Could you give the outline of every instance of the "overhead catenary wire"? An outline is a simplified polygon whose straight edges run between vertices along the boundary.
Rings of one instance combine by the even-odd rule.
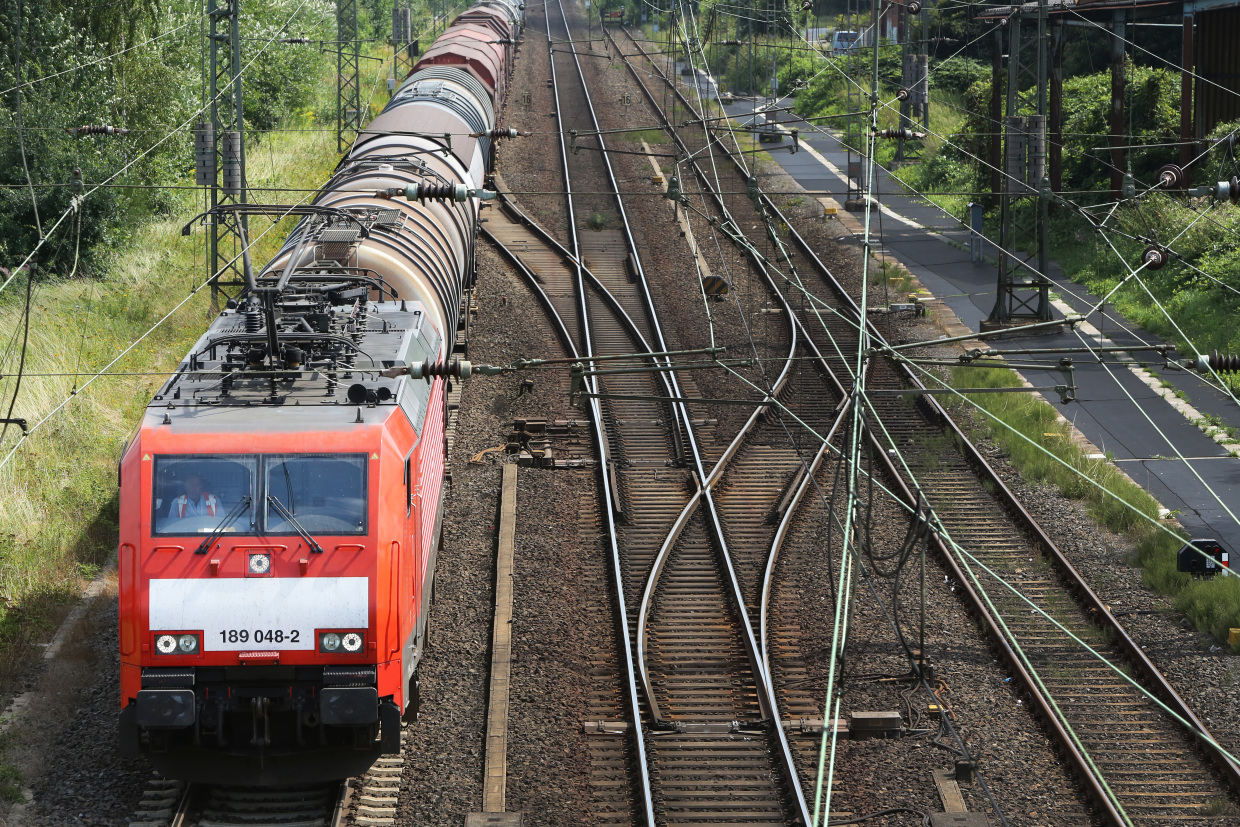
[[[968,151],[954,143],[949,138],[931,130],[927,130],[930,134],[991,170],[997,172],[1003,177],[1010,177],[1007,172],[992,165],[986,160]],[[830,68],[841,74],[847,82],[860,89],[860,85],[837,65],[838,61],[833,60],[830,56],[822,55],[827,66],[815,73],[815,77]],[[1215,147],[1227,140],[1226,138],[1220,138],[1203,150],[1189,162],[1190,166],[1204,158]],[[997,126],[1003,125],[992,120],[987,113],[978,113],[971,110],[961,110],[967,112],[971,115],[978,117]],[[1098,162],[1109,168],[1116,169],[1110,165],[1109,158],[1097,158]],[[894,111],[890,101],[882,103],[884,108],[890,111]],[[1158,185],[1147,185],[1147,191],[1156,189]],[[943,66],[942,62],[930,72],[936,71]],[[1073,150],[1065,145],[1060,144],[1061,148]],[[1231,228],[1223,228],[1230,232],[1237,232]],[[957,55],[952,55],[943,62],[949,60]],[[823,132],[819,127],[817,131]],[[1233,91],[1232,94],[1240,94]],[[948,104],[956,108],[953,104]]]
[[[1095,773],[1106,795],[1112,800],[1121,816],[1126,818],[1122,807],[1073,729],[1067,722],[1056,702],[993,602],[985,587],[966,561],[965,568],[996,623],[1000,625],[1006,638],[1020,657],[1024,666],[1047,700]],[[933,532],[937,535],[956,553],[972,560],[1029,604],[1037,613],[1044,616],[1113,671],[1122,672],[1120,668],[1085,643],[999,575],[990,570],[974,555],[954,540],[940,519],[932,513],[933,518],[928,524]],[[1193,734],[1212,744],[1213,740],[1172,710],[1147,689],[1127,677],[1128,682],[1142,694],[1162,707]],[[896,440],[883,427],[883,431],[890,451],[898,460],[918,491],[923,490]],[[1230,760],[1236,760],[1220,747],[1220,752]],[[912,507],[899,500],[901,506],[911,511]]]
[[[691,68],[696,69],[693,63],[694,57],[694,50],[688,45],[695,40],[698,45],[696,50],[701,53],[703,62],[709,69],[697,24],[696,16],[690,9],[680,22],[680,32],[682,43],[685,47],[687,59]],[[791,263],[788,252],[783,245],[774,229],[771,218],[767,215],[765,219],[768,235],[776,249],[782,256],[799,285],[800,279]],[[727,129],[733,145],[737,150],[735,157],[740,160],[742,169],[746,169],[752,180],[752,172],[748,170],[734,128],[729,118],[722,122]],[[707,149],[712,148],[714,143],[717,139],[702,112],[696,112],[698,117],[706,133]],[[744,239],[743,234],[732,239],[749,248],[751,253],[756,256],[766,265],[770,264],[757,248]],[[716,191],[722,193],[723,189],[717,168],[714,163],[713,151],[707,154],[711,162],[712,174],[714,178]],[[707,97],[702,94],[700,76],[696,70],[692,72],[699,100]],[[819,314],[819,321],[838,353],[840,348]],[[696,35],[691,37],[685,27],[684,19],[692,21]],[[714,87],[716,101],[718,103],[718,87]],[[840,353],[842,361],[847,365],[847,360],[843,359],[844,354]],[[815,315],[819,313],[818,306],[814,306]],[[756,186],[757,192],[761,192],[760,186]],[[721,229],[728,231],[725,224]],[[738,303],[738,310],[744,315]],[[745,193],[753,198],[752,193]]]
[[[27,286],[22,324],[22,340],[20,350],[18,370],[15,383],[6,414],[6,420],[0,430],[0,444],[2,444],[9,427],[20,391],[26,362],[30,327],[30,312],[32,300],[34,280],[33,273],[27,272]]]
[[[34,424],[25,431],[0,462],[0,472],[8,464],[22,445],[40,428],[97,380],[107,375],[110,368],[116,364],[172,317],[204,288],[211,284],[212,277],[191,288],[187,296],[183,299],[135,340],[126,347],[102,368],[89,375],[88,379],[79,388],[75,382],[73,391],[66,396],[54,407]],[[251,247],[277,226],[279,222],[275,222],[248,242]],[[232,264],[240,259],[244,251],[235,254]],[[291,207],[299,205],[309,199],[303,198]]]
[[[66,396],[54,407],[25,431],[0,461],[0,472],[4,469],[24,443],[54,416],[76,398],[100,377],[106,374],[108,369],[126,356],[143,341],[152,334],[194,297],[205,287],[209,286],[211,280],[207,279],[196,287],[171,310],[128,346],[72,393]]]

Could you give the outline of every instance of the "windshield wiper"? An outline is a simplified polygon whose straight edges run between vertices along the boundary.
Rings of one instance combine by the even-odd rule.
[[[203,540],[195,551],[196,554],[205,554],[234,521],[239,518],[250,505],[252,501],[250,495],[244,495],[229,512],[221,523]]]
[[[323,553],[324,549],[320,545],[300,524],[275,495],[269,494],[267,498],[268,503],[275,508],[275,509],[284,520],[291,524],[296,531],[307,543],[314,553]]]

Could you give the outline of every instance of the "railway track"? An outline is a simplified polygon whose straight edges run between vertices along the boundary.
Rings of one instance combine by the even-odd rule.
[[[341,782],[259,788],[230,785],[191,784],[154,776],[148,783],[130,827],[306,827],[389,827],[396,823],[398,795],[404,760],[399,756],[381,757],[364,775]]]
[[[738,529],[746,553],[733,554],[720,512],[760,494],[775,501],[799,462],[794,451],[784,454],[746,445],[743,435],[712,459],[711,485],[736,456],[739,470],[718,507],[698,481],[708,478],[697,431],[708,419],[705,405],[670,401],[699,396],[691,380],[681,375],[632,373],[602,375],[590,389],[606,398],[593,398],[602,455],[610,537],[614,545],[620,609],[629,638],[626,649],[636,644],[644,693],[638,695],[631,650],[627,657],[629,710],[615,710],[633,723],[629,760],[643,789],[632,814],[646,823],[721,823],[788,824],[806,820],[800,786],[790,782],[791,754],[775,712],[749,613],[760,602],[762,558],[748,538],[752,528]],[[559,247],[510,205],[505,213],[514,220],[488,229],[526,273],[559,327],[579,353],[606,356],[667,351],[622,202],[572,196],[577,181],[590,181],[587,191],[617,191],[608,160],[600,152],[562,153],[572,249]],[[598,129],[577,55],[568,49],[550,50],[558,119],[566,131],[565,117],[590,117],[589,132]],[[561,6],[548,4],[548,42],[572,42],[571,19]],[[620,230],[582,232],[582,213],[619,215]],[[792,362],[783,359],[774,390],[784,388]],[[796,335],[784,324],[789,357],[796,353]],[[761,409],[756,406],[743,432],[749,434],[758,423]],[[592,711],[601,716],[609,712],[602,703]],[[606,733],[606,721],[600,717],[596,730]],[[615,764],[601,755],[599,765]]]
[[[344,803],[344,786],[339,784],[320,784],[259,789],[224,785],[187,784],[179,781],[154,777],[148,783],[131,827],[242,827],[261,824],[270,827],[343,827],[347,824]]]
[[[637,608],[636,641],[648,721],[649,775],[654,820],[667,824],[789,824],[804,819],[799,789],[782,775],[791,765],[781,731],[762,728],[772,719],[767,683],[757,655],[734,565],[708,490],[693,487],[706,476],[693,419],[698,418],[687,405],[653,406],[638,396],[664,395],[678,400],[699,395],[685,377],[664,373],[658,385],[646,374],[622,374],[605,377],[598,390],[607,396],[608,430],[625,465],[620,484],[626,521],[619,532],[625,570],[624,598]],[[574,245],[631,320],[646,352],[668,350],[621,199],[615,201],[624,234],[583,233],[573,220]],[[588,130],[600,129],[577,54],[552,52],[558,112],[589,113]],[[635,337],[623,336],[614,315],[600,314],[597,298],[585,308],[592,354],[633,353]],[[563,154],[571,194],[573,179],[602,164],[610,191],[620,191],[605,153]],[[572,41],[571,20],[557,1],[548,20],[548,37]],[[653,644],[648,663],[644,646],[648,622]],[[560,12],[561,29],[554,22],[554,9]],[[576,213],[570,193],[569,214]]]
[[[937,536],[934,541],[978,615],[984,618],[1010,667],[1023,682],[1052,737],[1069,757],[1103,819],[1114,824],[1161,824],[1208,818],[1236,802],[1238,769],[1204,742],[1189,736],[1171,716],[1083,649],[1041,614],[1046,613],[1132,675],[1159,700],[1201,732],[1207,730],[996,475],[947,414],[929,398],[914,409],[890,395],[876,395],[873,406],[891,441],[876,444],[887,473],[910,504],[918,488],[927,496],[948,535],[977,558],[971,562]],[[836,299],[838,308],[858,318],[852,300],[793,228],[788,242],[797,249],[798,270],[815,278],[810,291]],[[917,382],[904,368],[879,362],[869,385],[878,390],[899,390]],[[802,314],[797,327],[824,353],[823,367],[839,370],[829,355],[835,348],[817,319]],[[643,86],[642,73],[661,79],[691,111],[694,107],[653,59],[646,59],[641,73],[632,70],[633,79]],[[845,352],[856,343],[856,333],[832,324],[827,329]],[[995,573],[972,582],[965,568],[982,562]],[[884,450],[893,443],[906,458],[909,466],[897,468]],[[641,44],[629,38],[618,52],[643,52]],[[1014,584],[1029,600],[1017,599],[998,580]],[[787,225],[775,204],[764,198],[765,207]],[[950,448],[953,441],[964,445],[963,454]],[[724,163],[736,164],[732,155],[719,156]],[[656,97],[645,90],[651,105],[657,108]]]

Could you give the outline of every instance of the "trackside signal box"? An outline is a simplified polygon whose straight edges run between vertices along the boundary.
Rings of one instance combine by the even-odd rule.
[[[1189,573],[1197,576],[1210,577],[1230,568],[1229,553],[1214,539],[1194,539],[1182,547],[1177,554],[1177,571],[1185,573]]]

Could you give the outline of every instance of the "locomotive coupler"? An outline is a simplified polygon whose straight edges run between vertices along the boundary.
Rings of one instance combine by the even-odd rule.
[[[253,715],[252,722],[253,733],[251,744],[258,746],[269,746],[271,742],[270,733],[270,726],[268,714],[270,701],[268,697],[257,697],[251,699],[251,703]],[[263,733],[260,740],[258,732],[260,720],[261,720]]]

